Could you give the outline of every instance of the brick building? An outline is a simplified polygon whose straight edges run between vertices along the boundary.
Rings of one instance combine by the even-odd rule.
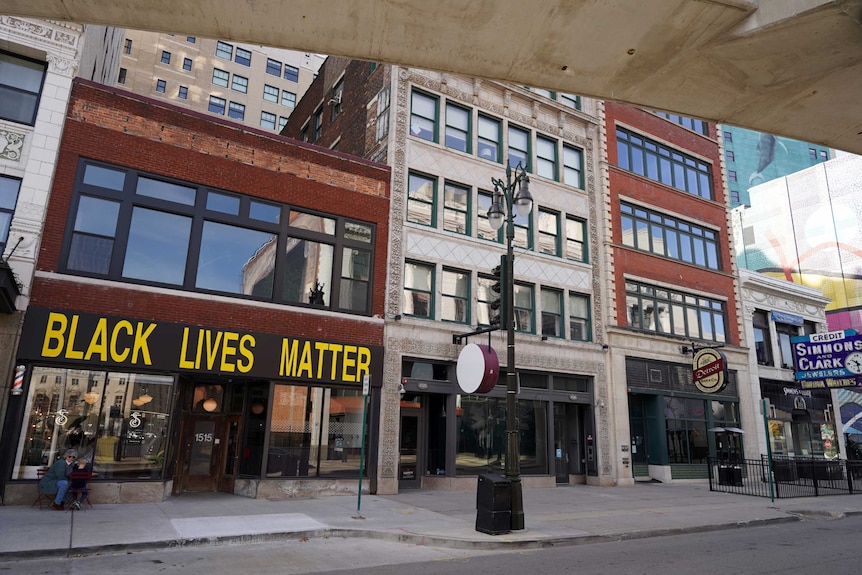
[[[277,497],[304,491],[335,492],[356,489],[363,439],[367,444],[369,486],[376,484],[377,429],[383,361],[383,289],[388,241],[389,169],[367,161],[327,151],[96,84],[77,80],[73,85],[34,281],[16,361],[27,368],[23,394],[10,400],[1,455],[7,502],[30,498],[35,471],[69,446],[90,458],[95,472],[94,497],[101,502],[155,500],[186,491],[217,490],[257,497]],[[366,381],[372,387],[367,409],[362,393]],[[321,479],[308,487],[302,479]]]

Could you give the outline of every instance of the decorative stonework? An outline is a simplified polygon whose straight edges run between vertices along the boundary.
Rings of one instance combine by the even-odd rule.
[[[67,77],[74,77],[77,71],[78,65],[76,61],[58,57],[52,54],[48,54],[47,59],[49,66],[49,71]]]
[[[39,21],[24,19],[12,16],[0,16],[0,25],[9,29],[18,36],[36,39],[41,42],[47,42],[73,48],[77,46],[82,30],[78,24],[73,25],[50,22],[56,26],[45,25],[45,21]]]
[[[25,134],[14,132],[7,130],[0,129],[0,158],[13,161],[19,161],[21,158],[22,150],[25,140]]]

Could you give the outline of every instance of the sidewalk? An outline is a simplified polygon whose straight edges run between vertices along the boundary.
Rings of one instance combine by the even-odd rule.
[[[362,537],[424,545],[466,549],[532,548],[705,531],[802,520],[836,518],[862,513],[862,494],[779,500],[713,492],[704,484],[667,485],[652,483],[639,483],[630,487],[563,486],[551,489],[528,489],[524,491],[525,529],[494,537],[475,530],[476,492],[409,491],[394,496],[362,495],[358,514],[356,496],[334,496],[315,499],[258,500],[218,493],[187,494],[154,504],[98,505],[87,511],[57,511],[20,506],[0,506],[0,559],[38,555],[56,556],[236,542],[258,542],[307,537]]]

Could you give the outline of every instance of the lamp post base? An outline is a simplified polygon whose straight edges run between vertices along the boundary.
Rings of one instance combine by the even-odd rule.
[[[513,531],[525,529],[525,520],[523,504],[522,487],[520,476],[517,478],[511,478],[510,494],[511,502],[511,528]]]

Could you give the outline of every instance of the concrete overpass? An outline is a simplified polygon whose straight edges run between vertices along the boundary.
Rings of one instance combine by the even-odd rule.
[[[618,101],[756,129],[862,154],[862,0],[288,0],[4,0],[0,9],[5,14],[102,24],[231,40],[455,72]]]

